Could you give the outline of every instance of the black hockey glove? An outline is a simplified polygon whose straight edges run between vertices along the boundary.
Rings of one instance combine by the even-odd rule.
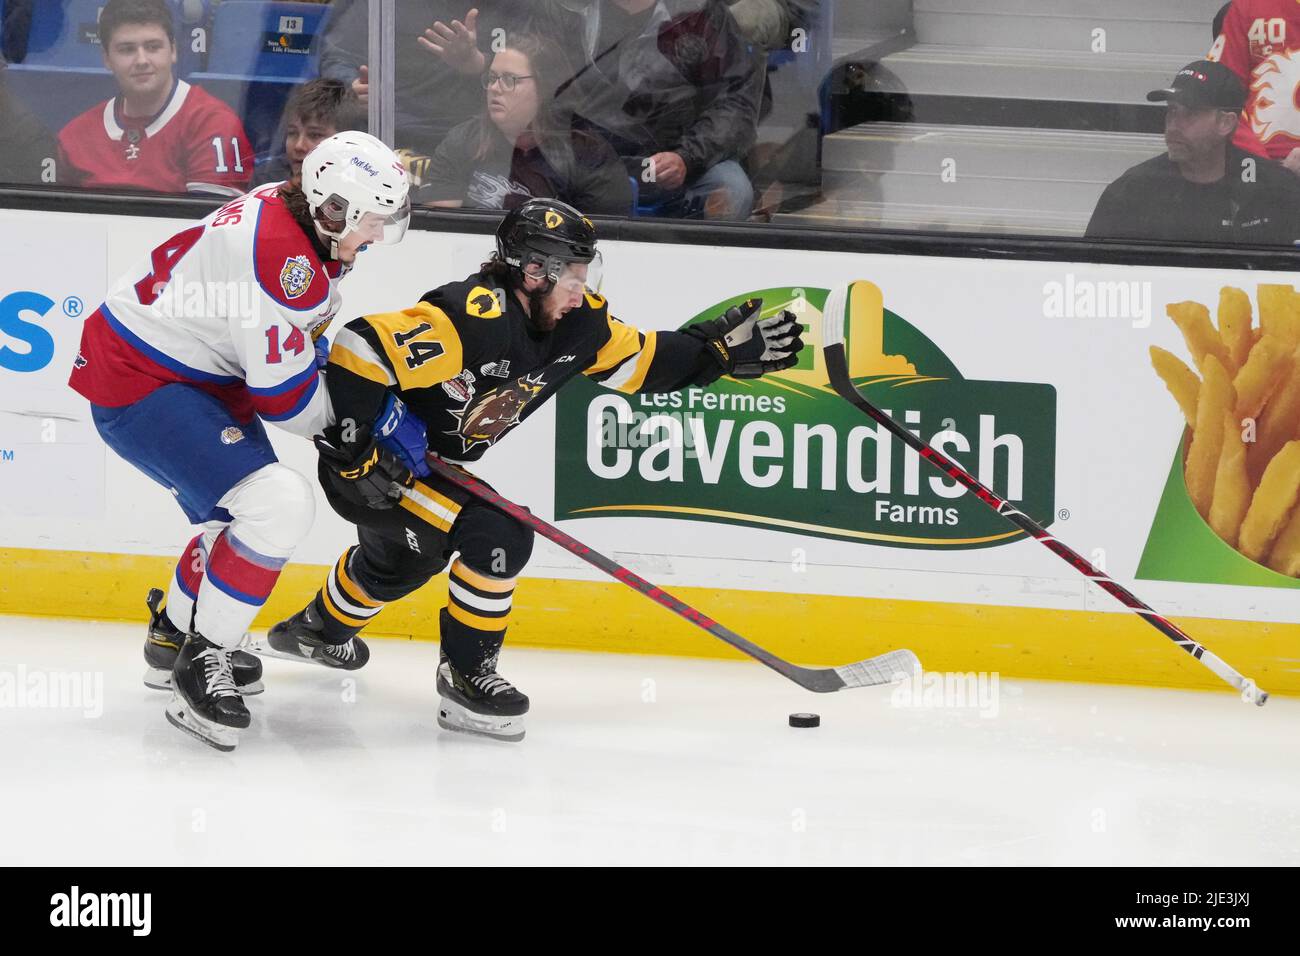
[[[702,341],[711,355],[721,367],[724,374],[740,379],[754,378],[793,367],[797,362],[797,354],[803,347],[801,328],[794,315],[787,310],[765,319],[758,319],[763,301],[759,299],[750,299],[729,309],[719,318],[691,325],[682,331]]]
[[[338,479],[338,484],[349,490],[368,507],[381,510],[394,508],[401,497],[401,489],[411,481],[411,473],[389,451],[376,443],[367,424],[357,428],[354,442],[333,444],[326,436],[316,436],[314,440],[323,465]]]

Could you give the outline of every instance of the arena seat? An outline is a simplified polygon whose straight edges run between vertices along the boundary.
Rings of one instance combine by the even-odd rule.
[[[261,0],[226,0],[215,9],[211,28],[207,72],[253,79],[307,79],[317,75],[319,67],[320,38],[330,11],[329,5],[295,2],[265,2]]]

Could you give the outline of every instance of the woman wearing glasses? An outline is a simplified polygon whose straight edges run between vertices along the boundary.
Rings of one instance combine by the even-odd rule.
[[[632,202],[631,183],[622,163],[607,144],[593,135],[571,129],[568,118],[555,106],[556,94],[573,73],[553,44],[528,34],[514,34],[508,47],[496,54],[482,80],[485,91],[484,112],[450,131],[432,157],[402,156],[417,184],[416,201],[430,206],[505,209],[515,208],[531,198],[554,198],[594,214],[629,215]]]

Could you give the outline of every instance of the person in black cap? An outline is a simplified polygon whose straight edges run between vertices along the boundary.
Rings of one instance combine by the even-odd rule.
[[[1167,103],[1165,130],[1167,152],[1130,169],[1108,187],[1100,199],[1086,231],[1087,238],[1164,240],[1213,244],[1223,243],[1292,244],[1300,238],[1300,182],[1277,163],[1245,153],[1231,142],[1247,94],[1234,72],[1218,63],[1200,59],[1181,70],[1168,88],[1149,92],[1148,101]]]

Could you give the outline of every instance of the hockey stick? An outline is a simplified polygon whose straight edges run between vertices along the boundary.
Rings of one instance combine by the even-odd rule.
[[[806,668],[789,663],[732,631],[608,558],[583,544],[521,506],[504,498],[468,473],[445,462],[430,454],[427,462],[434,473],[533,529],[554,543],[808,690],[819,693],[828,693],[844,689],[885,684],[920,673],[922,667],[914,652],[905,649],[895,650],[873,658],[833,668]]]
[[[837,290],[828,298],[823,316],[822,347],[831,386],[842,397],[880,424],[948,476],[963,485],[989,507],[1037,540],[1128,608],[1241,693],[1243,700],[1262,706],[1270,696],[1227,663],[1098,569],[1079,554],[1052,536],[1045,528],[1001,498],[970,474],[873,405],[851,381],[844,344],[846,317],[845,301],[849,295],[841,296]]]

